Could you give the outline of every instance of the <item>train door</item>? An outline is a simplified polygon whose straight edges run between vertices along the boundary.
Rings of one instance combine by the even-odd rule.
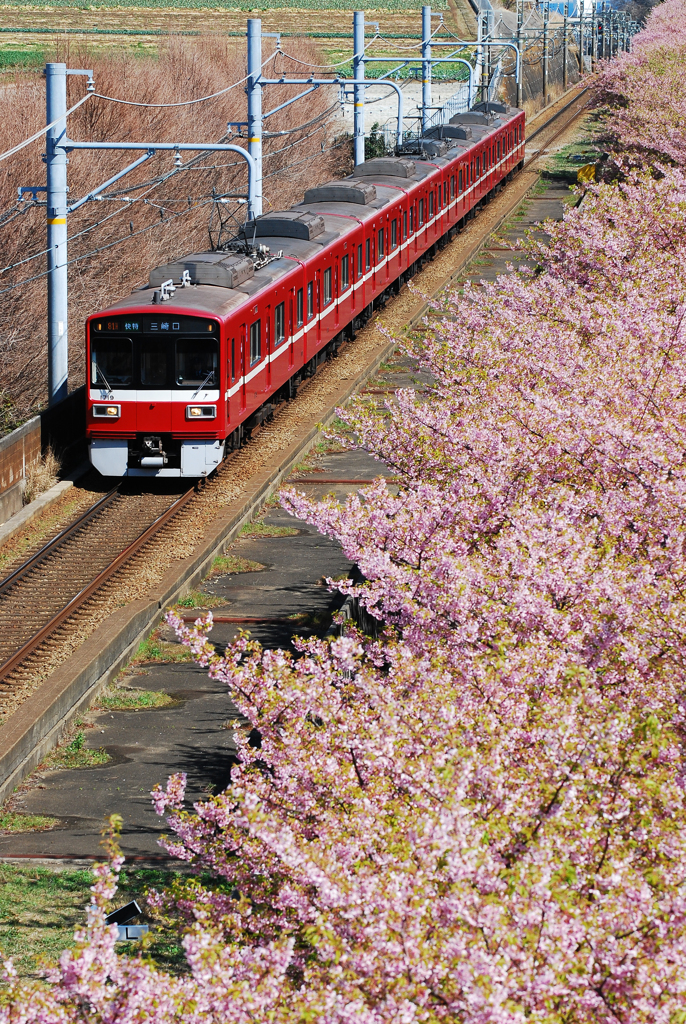
[[[228,334],[226,340],[226,385],[225,389],[226,425],[228,430],[232,412],[237,404],[230,393],[235,384],[236,374],[236,340],[234,335]]]
[[[321,342],[322,337],[321,320],[321,311],[322,307],[321,300],[321,271],[319,267],[315,272],[315,296],[316,300],[315,309],[315,314],[317,319],[316,326],[316,341],[318,347]]]
[[[175,340],[170,334],[171,324],[164,317],[150,323],[145,334],[138,339],[138,389],[136,393],[136,427],[138,431],[145,432],[161,431],[166,432],[172,430],[172,408],[173,400],[171,383],[175,369]]]
[[[246,364],[246,325],[242,324],[240,330],[240,337],[239,368],[241,386],[239,391],[240,397],[240,409],[241,413],[245,412],[247,404]]]
[[[294,302],[295,288],[291,286],[288,308],[289,308],[287,329],[288,361],[289,370],[292,370],[294,366],[294,343],[293,339],[294,331]]]
[[[271,355],[273,347],[272,316],[272,306],[268,303],[265,308],[264,317],[264,356],[265,360],[264,373],[264,385],[263,390],[266,392],[270,391],[272,380],[272,368]]]
[[[339,261],[339,256],[336,255],[333,262],[333,288],[334,314],[334,325],[337,331],[339,325],[340,317],[340,306],[339,302],[340,292]]]

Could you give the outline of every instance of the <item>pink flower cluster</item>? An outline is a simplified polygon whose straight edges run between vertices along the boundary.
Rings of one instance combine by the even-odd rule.
[[[652,10],[643,29],[634,40],[631,54],[623,55],[622,59],[606,62],[594,86],[596,102],[611,109],[610,133],[614,150],[625,157],[634,156],[640,164],[655,160],[682,166],[686,163],[686,77],[683,72],[686,56],[686,5],[678,0],[666,0]]]
[[[634,154],[619,183],[594,185],[562,224],[549,224],[550,242],[527,245],[538,267],[453,296],[410,351],[434,377],[429,401],[405,390],[379,408],[359,403],[342,413],[363,446],[392,468],[397,486],[380,480],[345,502],[314,503],[292,489],[283,496],[286,507],[338,540],[364,573],[365,584],[339,583],[385,625],[377,641],[349,628],[340,638],[300,642],[297,658],[242,637],[220,658],[207,640],[212,616],[190,628],[170,616],[179,635],[214,678],[224,680],[251,729],[237,729],[238,762],[227,791],[184,809],[185,776],[176,775],[152,797],[174,832],[167,849],[216,878],[214,887],[188,880],[150,903],[157,914],[176,914],[184,929],[189,976],[173,979],[142,959],[117,957],[102,912],[115,875],[102,868],[86,928],[45,987],[25,988],[9,970],[0,1023],[70,1024],[85,1018],[99,1021],[305,1024],[678,1024],[686,1019],[686,801],[684,791],[686,691],[686,154],[649,131],[654,93],[639,82],[657,69],[677,95],[682,39],[666,29],[685,13],[683,0],[664,0],[633,52],[602,72],[604,97],[628,82],[609,119],[615,133]],[[663,166],[644,163],[657,138]],[[686,139],[686,108],[677,120]]]

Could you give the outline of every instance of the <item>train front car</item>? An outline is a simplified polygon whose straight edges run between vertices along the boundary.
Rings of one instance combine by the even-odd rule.
[[[151,274],[151,287],[141,290],[88,319],[86,329],[88,368],[87,428],[91,463],[103,476],[186,477],[205,477],[223,460],[227,431],[227,406],[221,368],[227,366],[221,327],[237,297],[226,303],[227,293],[213,287],[177,288],[175,292],[157,287]]]

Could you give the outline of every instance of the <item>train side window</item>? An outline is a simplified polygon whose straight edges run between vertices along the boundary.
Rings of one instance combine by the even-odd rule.
[[[450,180],[450,193],[451,199],[455,199],[455,176],[453,175]],[[459,173],[460,179],[460,192],[462,189],[462,172],[460,169]]]
[[[424,223],[424,200],[423,198],[419,200],[418,209],[418,227],[421,228]]]
[[[378,233],[377,257],[379,260],[385,255],[384,232],[384,228],[379,228]]]
[[[261,355],[261,320],[257,319],[250,327],[250,365],[252,365],[260,359]]]
[[[236,376],[235,359],[235,338],[232,338],[231,343],[231,380],[234,381]]]
[[[407,211],[403,211],[403,239],[406,239],[408,234],[408,216]]]
[[[308,321],[311,319],[314,313],[314,289],[313,282],[309,282],[307,286],[307,317]]]
[[[367,238],[366,241],[366,250],[365,255],[366,259],[365,264],[365,269],[368,270],[371,268],[371,239]]]
[[[501,142],[499,139],[497,142],[497,159],[499,160],[501,157]]]
[[[363,272],[363,247],[361,243],[357,246],[357,278],[361,277]]]
[[[414,206],[411,206],[409,213],[409,227],[410,235],[414,234]]]
[[[478,179],[481,175],[481,160],[480,156],[476,156],[476,178]]]
[[[349,255],[344,255],[341,262],[341,289],[343,290],[348,288],[349,284]]]
[[[434,213],[434,193],[432,189],[429,194],[429,201],[428,205],[429,207],[429,218],[433,217]]]
[[[332,271],[330,267],[324,270],[324,306],[328,305],[332,300],[333,295],[332,290]]]
[[[277,346],[285,340],[285,307],[283,301],[275,307],[274,316],[274,346]]]
[[[443,184],[443,206],[448,206],[448,183],[447,178]],[[454,191],[454,177],[452,178],[453,186],[453,193]]]
[[[302,326],[304,319],[303,288],[297,290],[296,305],[296,314],[297,326]]]
[[[391,223],[391,251],[397,247],[397,219],[393,219]]]

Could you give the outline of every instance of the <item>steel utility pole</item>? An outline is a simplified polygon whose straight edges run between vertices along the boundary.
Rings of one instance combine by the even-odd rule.
[[[354,165],[357,166],[365,162],[365,122],[364,111],[365,89],[361,86],[355,86],[353,99],[354,105]],[[357,82],[365,79],[365,67],[364,58],[365,42],[364,11],[355,11],[353,15],[353,77]]]
[[[585,49],[584,26],[584,4],[583,0],[579,0],[579,49],[578,53],[579,73],[581,77],[585,72],[584,49]]]
[[[422,10],[422,44],[421,48],[422,56],[422,132],[427,131],[430,126],[430,110],[432,103],[431,74],[432,76],[431,51],[431,6],[423,5]]]
[[[262,60],[262,44],[261,19],[248,19],[247,32],[247,117],[248,151],[255,161],[256,171],[255,217],[261,216],[263,203],[262,140],[262,99],[260,81]]]
[[[517,76],[516,91],[516,108],[522,108],[522,91],[523,87],[522,82],[523,77],[521,63],[522,35],[523,11],[523,4],[524,0],[517,0],[517,23],[516,42],[518,55],[519,69],[519,75]]]
[[[65,63],[47,63],[46,68],[46,123],[58,122],[48,131],[46,142],[47,200],[48,328],[48,374],[49,400],[51,405],[67,397],[68,389],[68,320],[67,287],[67,158],[65,150],[56,144],[66,135],[67,90],[66,86],[67,68]]]
[[[543,48],[542,57],[543,79],[543,103],[544,109],[548,104],[548,21],[549,9],[548,0],[544,0],[543,5]]]
[[[567,2],[565,1],[563,9],[563,89],[566,93],[568,86],[568,70],[567,66],[568,54],[568,19],[569,11]]]

